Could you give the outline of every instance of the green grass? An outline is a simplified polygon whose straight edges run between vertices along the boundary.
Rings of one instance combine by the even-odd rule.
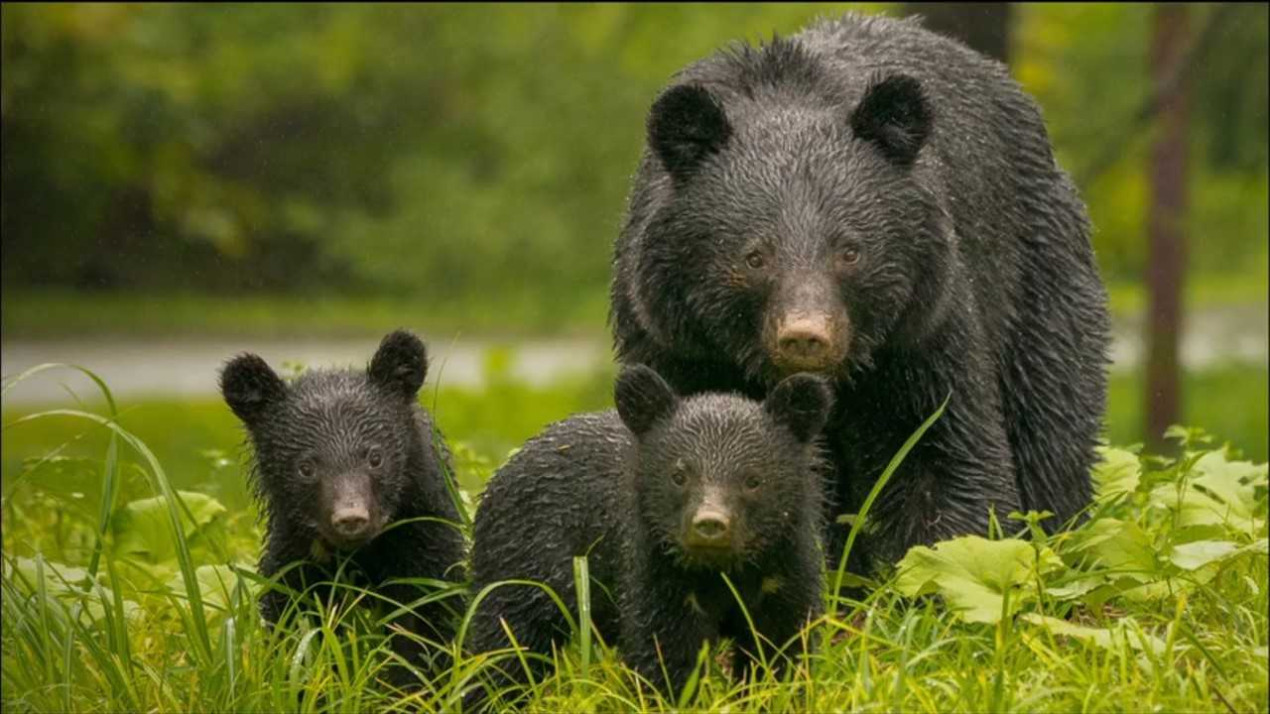
[[[14,424],[32,411],[7,410],[3,416],[3,625],[3,701],[6,711],[333,711],[453,709],[462,685],[478,681],[484,658],[464,658],[446,678],[408,698],[375,682],[390,659],[372,610],[339,606],[277,634],[265,632],[256,619],[253,595],[261,586],[251,575],[260,536],[237,457],[242,432],[220,402],[122,402],[116,436],[100,423],[69,414]],[[1193,583],[1157,561],[1169,590],[1145,600],[1119,592],[1141,572],[1116,580],[1106,570],[1048,577],[1040,594],[1027,588],[1042,578],[1039,568],[1014,585],[1005,609],[1019,614],[994,622],[970,622],[944,604],[957,592],[935,589],[942,597],[912,597],[909,584],[891,578],[862,601],[852,600],[814,626],[823,639],[820,651],[783,682],[764,672],[751,687],[736,687],[722,674],[715,656],[679,708],[739,711],[1263,711],[1267,709],[1267,571],[1265,555],[1226,561]],[[552,420],[611,404],[611,375],[602,375],[538,389],[498,379],[485,390],[427,389],[424,399],[455,446],[463,488],[475,492],[507,453]],[[1073,569],[1080,550],[1163,557],[1179,544],[1265,536],[1265,487],[1252,510],[1261,535],[1209,528],[1202,533],[1143,505],[1168,479],[1187,478],[1180,466],[1154,471],[1149,459],[1135,496],[1107,502],[1095,520],[1100,536],[1050,544]],[[558,673],[532,689],[533,709],[546,711],[675,709],[634,679],[607,644],[590,639],[564,650]],[[1187,377],[1188,417],[1264,462],[1266,446],[1266,371],[1230,368]],[[1115,444],[1137,441],[1138,388],[1134,377],[1113,379],[1109,434]],[[127,505],[153,514],[151,541],[169,544],[140,552],[117,514]],[[1130,547],[1102,526],[1129,524],[1151,542]],[[187,517],[172,494],[175,489],[210,496],[226,508],[218,511],[206,499],[186,495]],[[1077,625],[1075,634],[1032,619],[1041,614]],[[1055,586],[1077,591],[1083,582],[1093,589],[1076,598],[1060,596]],[[87,412],[106,413],[106,404],[88,400]],[[153,451],[152,464],[128,441]],[[100,532],[107,533],[100,557],[94,558]],[[352,599],[368,597],[349,587]]]
[[[93,294],[58,291],[6,291],[1,299],[5,308],[0,316],[0,333],[6,338],[60,338],[105,335],[144,337],[184,335],[213,336],[375,336],[404,325],[428,334],[459,335],[606,335],[607,293],[597,290],[555,300],[536,295],[493,296],[486,300],[441,301],[323,296],[245,296]],[[1266,274],[1255,272],[1231,276],[1197,276],[1187,282],[1187,304],[1191,309],[1265,302],[1267,294]],[[1145,306],[1145,292],[1140,282],[1109,284],[1109,303],[1114,314],[1139,314]]]
[[[1223,307],[1264,303],[1268,293],[1267,269],[1265,261],[1259,261],[1254,265],[1250,266],[1248,272],[1232,275],[1201,275],[1188,278],[1185,287],[1185,303],[1188,309]],[[1146,286],[1140,282],[1113,282],[1108,283],[1109,307],[1114,314],[1121,315],[1142,313],[1147,304]]]
[[[221,336],[331,337],[377,335],[405,326],[426,334],[473,336],[493,334],[501,336],[603,334],[609,301],[604,291],[556,300],[533,296],[499,296],[486,300],[447,301],[323,296],[249,296],[94,294],[59,291],[14,291],[3,294],[0,332],[6,338],[78,338],[90,335],[113,335],[134,337]]]
[[[611,372],[603,371],[591,376],[538,389],[499,378],[482,389],[425,386],[422,402],[433,411],[446,437],[463,445],[459,457],[484,465],[462,471],[465,488],[478,489],[483,468],[499,464],[507,454],[549,423],[573,413],[611,407]],[[120,404],[119,423],[145,441],[168,470],[177,487],[212,494],[232,508],[245,508],[248,504],[240,466],[242,431],[229,409],[219,399],[200,401],[151,401]],[[1187,374],[1183,383],[1184,423],[1204,424],[1210,432],[1237,445],[1250,459],[1267,460],[1269,372],[1255,367],[1233,366],[1215,370]],[[24,462],[57,450],[60,459],[99,459],[108,439],[105,430],[69,420],[45,420],[7,429],[0,436],[0,481],[7,491],[9,480],[22,471]],[[1119,445],[1144,441],[1141,427],[1142,377],[1135,373],[1111,378],[1108,420],[1108,440]],[[69,467],[42,485],[63,494],[95,494],[99,477]],[[3,423],[7,424],[35,409],[4,411]],[[43,468],[58,468],[62,461],[55,461]]]
[[[1250,458],[1260,461],[1267,460],[1270,404],[1270,372],[1266,368],[1247,365],[1229,365],[1185,374],[1182,383],[1182,423],[1203,425],[1211,433],[1230,441]],[[1112,444],[1125,444],[1143,442],[1142,411],[1145,400],[1143,375],[1137,372],[1112,376],[1109,386],[1107,437]]]

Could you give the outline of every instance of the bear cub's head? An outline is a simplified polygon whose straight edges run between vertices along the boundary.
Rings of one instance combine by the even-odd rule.
[[[411,474],[418,472],[427,447],[418,429],[416,396],[424,381],[428,365],[425,345],[410,332],[398,331],[385,337],[366,370],[321,370],[305,372],[288,385],[256,354],[243,354],[230,361],[221,372],[220,385],[225,401],[246,427],[254,450],[255,486],[270,514],[270,526],[316,537],[335,549],[351,550],[373,539],[392,521],[414,485]]]
[[[634,480],[639,515],[653,542],[688,567],[727,569],[771,555],[801,528],[820,529],[821,463],[815,440],[827,420],[833,399],[831,388],[822,377],[801,373],[784,379],[762,403],[729,394],[706,394],[680,399],[655,371],[639,364],[623,371],[615,387],[616,410],[635,437]]]

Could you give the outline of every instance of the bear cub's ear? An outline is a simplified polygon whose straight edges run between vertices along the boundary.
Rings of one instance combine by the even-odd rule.
[[[648,142],[669,173],[679,181],[690,177],[703,159],[723,146],[731,135],[732,130],[721,106],[712,94],[703,87],[692,85],[681,85],[669,89],[656,100],[647,119]]]
[[[390,391],[412,400],[421,388],[425,379],[428,366],[426,348],[423,342],[415,335],[405,330],[398,330],[388,335],[383,339],[368,368],[368,377],[374,383]]]
[[[764,408],[775,421],[788,429],[801,443],[807,443],[818,435],[827,422],[834,400],[832,389],[824,378],[806,373],[799,373],[786,378],[775,387],[764,402]]]
[[[851,127],[857,137],[874,143],[891,162],[904,167],[911,166],[929,136],[933,121],[932,113],[919,81],[907,75],[893,75],[872,82],[851,117]]]
[[[643,435],[659,421],[669,417],[677,407],[678,399],[673,390],[657,372],[643,364],[625,368],[615,384],[615,402],[617,410],[624,424],[637,436]]]
[[[238,418],[250,426],[272,405],[284,399],[287,391],[286,385],[261,357],[247,353],[236,357],[226,364],[220,375],[220,389],[226,402]]]

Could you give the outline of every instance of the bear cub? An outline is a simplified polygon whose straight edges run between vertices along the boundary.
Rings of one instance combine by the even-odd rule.
[[[428,369],[425,345],[410,332],[398,331],[384,337],[367,370],[314,370],[286,384],[257,354],[243,354],[230,361],[221,372],[220,387],[227,404],[246,427],[253,453],[252,485],[266,517],[266,535],[259,571],[270,578],[282,571],[281,584],[298,594],[315,585],[314,594],[323,599],[329,596],[331,577],[341,566],[364,578],[378,594],[407,607],[427,594],[416,585],[387,582],[407,578],[455,581],[454,566],[464,558],[464,540],[455,525],[460,518],[445,481],[452,472],[449,454],[430,417],[415,401]],[[451,612],[443,600],[432,600],[394,621],[422,639],[447,647],[454,630]],[[263,619],[275,625],[289,606],[288,594],[278,588],[264,593],[260,605]],[[417,641],[397,635],[392,649],[407,660],[426,667],[424,648]],[[405,669],[393,668],[392,677],[396,683],[409,683]]]
[[[703,642],[729,637],[735,643],[733,670],[740,677],[759,656],[750,627],[722,575],[731,580],[766,647],[788,645],[822,609],[821,460],[815,441],[831,409],[832,393],[825,379],[805,374],[788,377],[761,403],[731,394],[704,394],[681,400],[654,370],[638,365],[624,370],[615,386],[616,411],[578,415],[552,425],[530,441],[492,478],[476,515],[473,560],[474,593],[504,580],[523,579],[547,585],[577,613],[572,557],[588,555],[594,628],[607,643],[616,642],[624,661],[653,685],[678,693],[693,670]],[[510,647],[503,623],[523,647],[546,658],[569,638],[566,620],[549,595],[537,586],[503,585],[491,590],[473,618],[471,651],[488,652]],[[515,658],[501,662],[510,679],[523,681],[523,669]],[[544,662],[534,658],[535,675],[545,672]]]

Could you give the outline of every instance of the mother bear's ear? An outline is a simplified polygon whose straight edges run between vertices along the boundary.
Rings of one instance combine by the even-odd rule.
[[[720,103],[706,88],[695,85],[678,85],[664,92],[654,103],[647,119],[648,143],[669,173],[677,180],[689,179],[704,159],[724,146],[733,132]]]
[[[933,121],[932,111],[918,80],[910,76],[899,74],[872,81],[851,116],[850,125],[856,137],[874,143],[891,162],[904,167],[911,166],[931,133]]]

